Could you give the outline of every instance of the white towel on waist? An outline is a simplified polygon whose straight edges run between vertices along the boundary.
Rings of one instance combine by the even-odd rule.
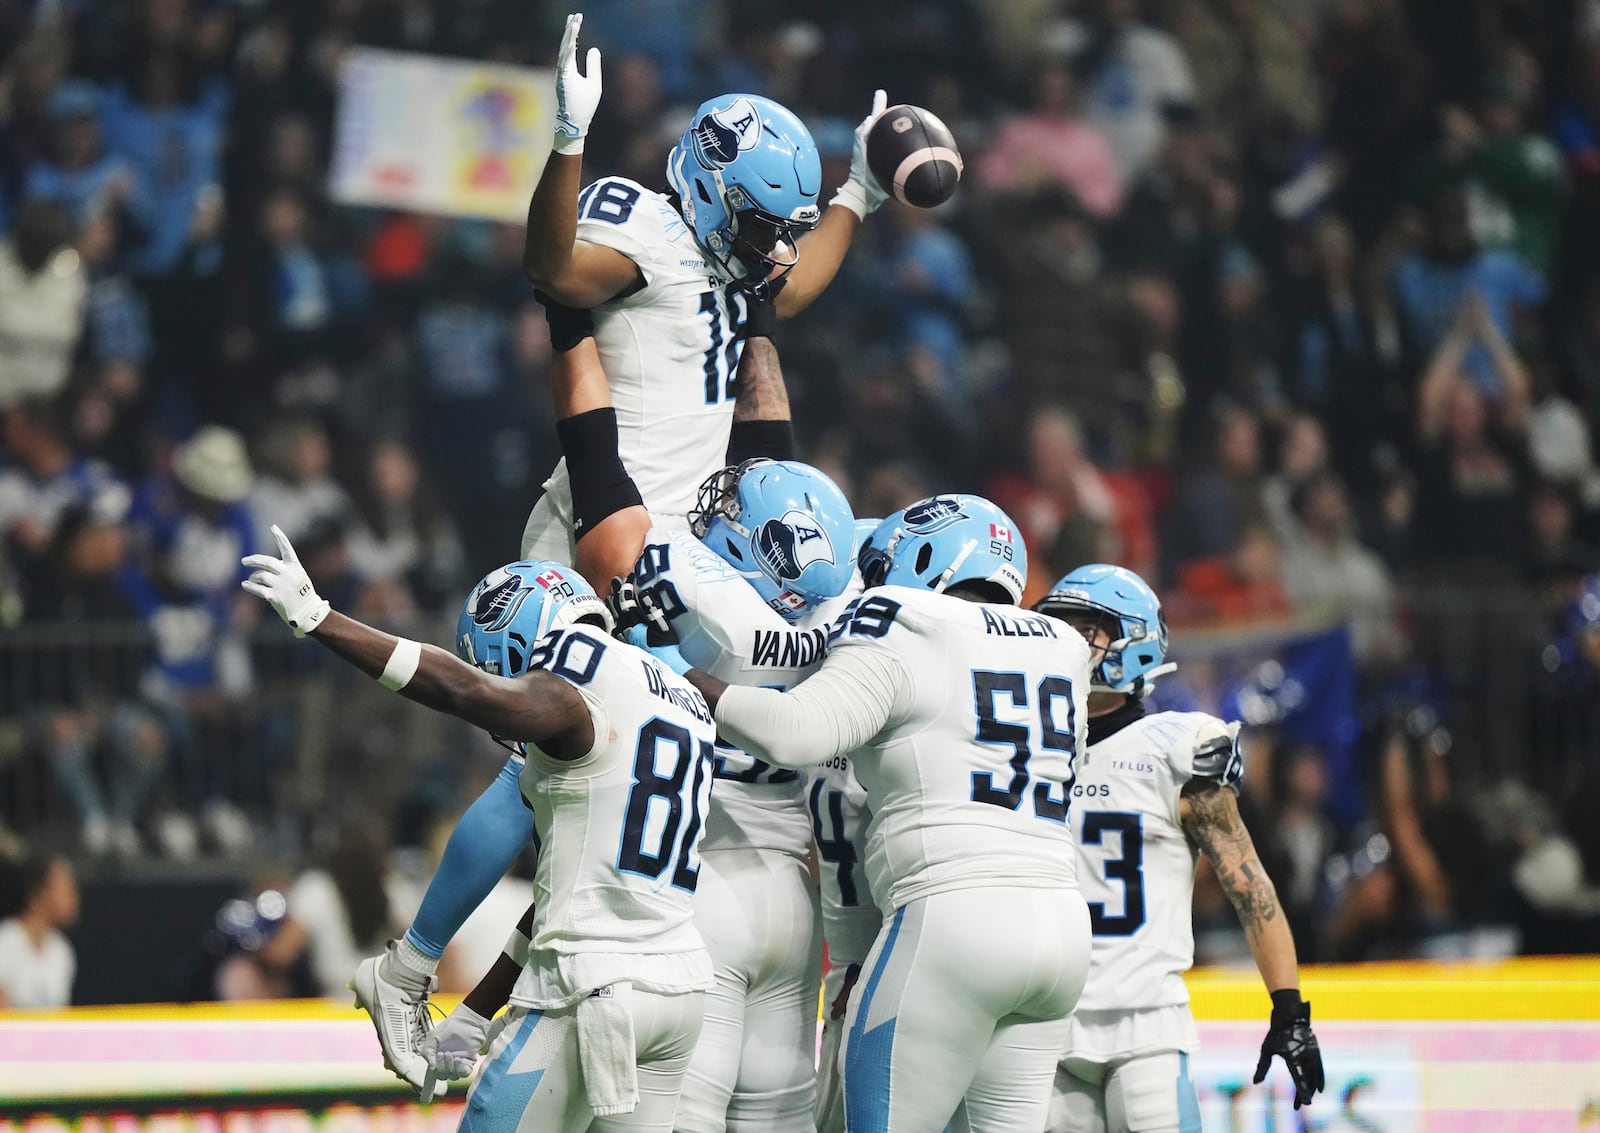
[[[631,1005],[632,987],[627,983],[614,983],[597,990],[577,1005],[577,1027],[580,1065],[591,1110],[595,1116],[632,1113],[638,1100],[636,1041]]]

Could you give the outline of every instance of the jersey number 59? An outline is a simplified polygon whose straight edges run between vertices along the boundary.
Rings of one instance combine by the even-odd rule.
[[[996,715],[996,698],[1004,695],[1015,709],[1028,708],[1028,678],[1021,672],[973,671],[974,710],[977,717],[976,739],[982,743],[1011,748],[1009,782],[997,786],[994,771],[973,771],[971,800],[1016,811],[1023,805],[1031,779],[1029,766],[1034,738],[1032,724],[1001,721]],[[1075,708],[1070,680],[1057,676],[1045,676],[1036,687],[1040,748],[1065,753],[1070,764],[1076,753]],[[1037,818],[1065,824],[1072,776],[1070,771],[1064,782],[1041,780],[1033,784],[1032,805]],[[1064,727],[1058,726],[1057,713],[1064,706]]]

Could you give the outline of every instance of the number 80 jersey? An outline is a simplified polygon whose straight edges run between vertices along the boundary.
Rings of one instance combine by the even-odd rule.
[[[592,183],[580,195],[576,238],[621,252],[638,266],[644,286],[594,308],[595,340],[617,413],[619,454],[650,512],[680,517],[692,508],[701,481],[724,465],[735,397],[734,380],[743,346],[737,334],[745,316],[743,295],[730,289],[731,280],[705,258],[692,233],[668,197],[624,178],[608,177]],[[564,459],[545,486],[558,513],[571,528],[571,491]]]
[[[575,760],[556,760],[530,745],[519,785],[533,814],[538,857],[530,957],[510,1000],[535,1009],[559,1009],[618,979],[664,995],[707,989],[714,983],[710,958],[693,923],[691,900],[700,872],[699,847],[710,790],[714,726],[702,694],[643,651],[586,626],[551,631],[537,646],[530,665],[572,683],[586,703],[596,732],[592,750]]]
[[[1091,746],[1077,761],[1077,778],[1071,791],[1071,824],[1079,856],[1078,883],[1090,910],[1093,938],[1090,974],[1078,1010],[1082,1011],[1132,1010],[1186,1004],[1190,997],[1181,975],[1193,964],[1192,899],[1196,856],[1180,824],[1181,789],[1193,778],[1212,778],[1236,790],[1241,769],[1236,747],[1237,723],[1231,725],[1204,713],[1163,712],[1139,718]]]

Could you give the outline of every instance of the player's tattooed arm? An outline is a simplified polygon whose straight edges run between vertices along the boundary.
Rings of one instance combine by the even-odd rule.
[[[737,375],[737,394],[734,410],[734,422],[759,421],[791,421],[789,400],[777,352],[769,337],[751,337],[746,340]]]
[[[592,749],[595,728],[586,703],[573,685],[544,671],[534,671],[514,679],[489,674],[434,646],[422,644],[416,672],[399,691],[406,698],[474,724],[507,741],[538,743],[543,751],[557,758],[578,758]],[[335,611],[329,614],[309,635],[371,677],[381,677],[400,639]]]
[[[1193,780],[1184,787],[1180,808],[1181,823],[1190,843],[1204,854],[1238,915],[1259,970],[1269,991],[1299,987],[1298,966],[1294,942],[1272,881],[1267,874],[1240,815],[1235,792],[1217,781]]]

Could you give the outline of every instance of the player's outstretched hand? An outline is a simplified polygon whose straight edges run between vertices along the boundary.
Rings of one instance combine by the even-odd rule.
[[[850,169],[846,182],[841,186],[830,203],[850,209],[861,220],[880,206],[888,196],[869,168],[867,160],[867,139],[872,127],[887,107],[887,98],[885,90],[879,89],[875,92],[871,111],[856,129]]]
[[[587,53],[584,71],[579,72],[575,56],[578,36],[583,17],[578,13],[568,16],[556,66],[556,119],[553,149],[560,154],[582,154],[587,132],[595,114],[602,93],[601,56],[598,48],[590,48]]]
[[[492,1023],[463,1003],[428,1033],[421,1046],[422,1056],[438,1077],[447,1081],[457,1081],[471,1076],[478,1057],[492,1040]]]
[[[244,590],[265,600],[298,637],[303,637],[317,627],[330,611],[330,604],[317,594],[291,543],[278,526],[273,525],[270,530],[279,547],[279,558],[266,554],[254,554],[241,559],[242,565],[253,572],[240,584]]]
[[[561,303],[543,291],[535,289],[534,296],[544,309],[552,348],[559,353],[567,353],[586,338],[593,338],[595,329],[591,310],[571,307]]]
[[[1319,1044],[1310,1026],[1310,1003],[1301,1000],[1297,991],[1280,991],[1272,993],[1273,1005],[1269,1031],[1261,1047],[1260,1057],[1253,1081],[1258,1084],[1264,1080],[1274,1055],[1282,1058],[1289,1070],[1295,1086],[1295,1108],[1310,1104],[1314,1095],[1324,1089],[1325,1079]]]

